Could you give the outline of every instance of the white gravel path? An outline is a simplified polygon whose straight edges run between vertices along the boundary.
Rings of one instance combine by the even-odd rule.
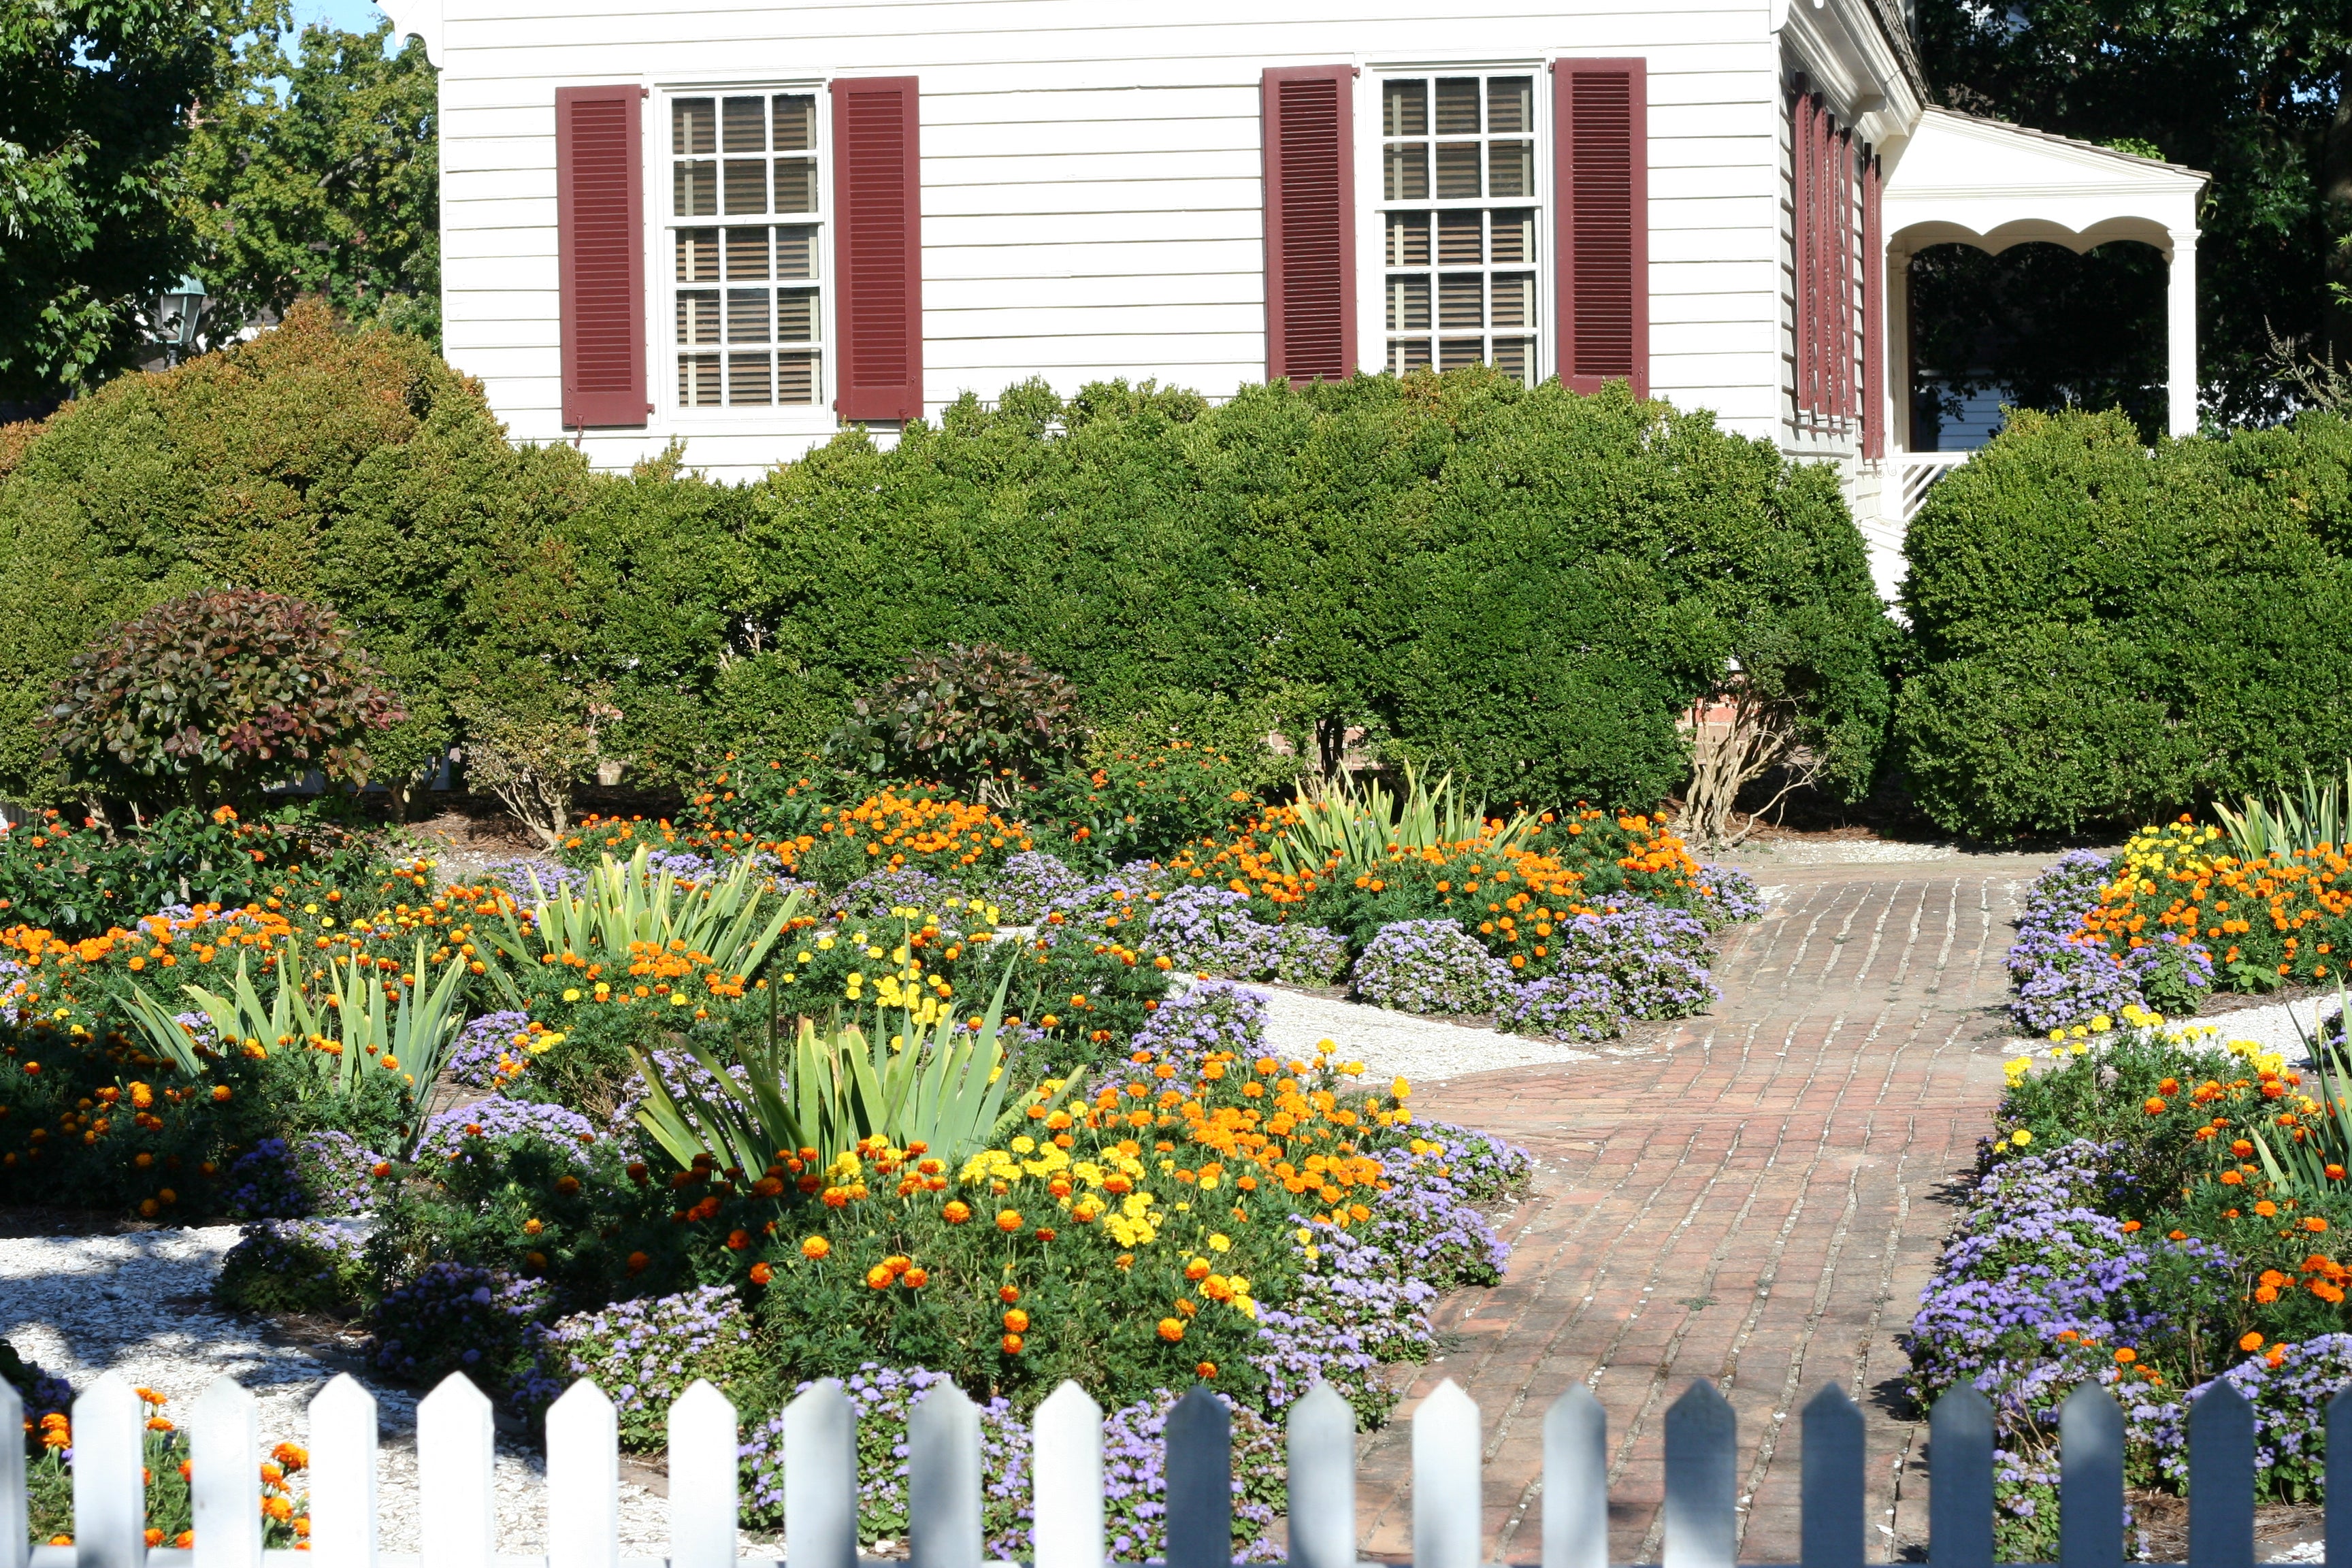
[[[284,1439],[308,1445],[307,1403],[341,1368],[297,1345],[275,1342],[256,1323],[214,1307],[209,1294],[222,1258],[238,1237],[237,1226],[222,1226],[110,1236],[0,1238],[0,1332],[28,1360],[81,1389],[109,1369],[171,1398],[166,1415],[179,1414],[214,1378],[227,1373],[257,1395],[263,1450]],[[412,1553],[419,1550],[414,1394],[371,1382],[383,1436],[378,1471],[383,1551]],[[544,1460],[501,1436],[497,1462],[499,1551],[510,1553],[545,1551]],[[626,1479],[621,1486],[621,1532],[624,1555],[666,1553],[668,1531],[666,1501]]]
[[[2210,1043],[2221,1044],[2246,1041],[2285,1057],[2291,1064],[2308,1064],[2308,1054],[2302,1042],[2305,1036],[2316,1031],[2320,1016],[2333,1016],[2339,1008],[2336,997],[2324,994],[2289,1002],[2234,1009],[2168,1021],[2168,1027],[2211,1029],[2215,1032],[2206,1037]],[[2052,1043],[2045,1037],[2013,1037],[2009,1043],[2018,1052],[2031,1054],[2049,1049]]]
[[[1339,1059],[1364,1061],[1367,1079],[1382,1079],[1400,1075],[1417,1084],[1475,1073],[1531,1064],[1592,1060],[1638,1048],[1624,1041],[1581,1046],[1502,1033],[1486,1027],[1405,1013],[1254,983],[1238,987],[1263,996],[1267,1007],[1266,1046],[1271,1054],[1286,1058],[1312,1058],[1321,1039],[1334,1040]]]

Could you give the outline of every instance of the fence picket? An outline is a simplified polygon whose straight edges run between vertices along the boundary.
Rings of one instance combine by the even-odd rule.
[[[916,1405],[908,1419],[908,1549],[912,1568],[980,1568],[982,1556],[979,1409],[952,1382],[935,1384]]]
[[[2062,1568],[2120,1568],[2122,1556],[2123,1503],[2123,1421],[2120,1407],[2101,1386],[2085,1383],[2075,1387],[2061,1409],[2060,1556]]]
[[[2352,1563],[2352,1386],[2337,1393],[2329,1400],[2326,1414],[2326,1446],[2325,1461],[2326,1562],[2342,1568]]]
[[[2215,1380],[2193,1402],[2189,1417],[2189,1562],[2200,1568],[2252,1568],[2254,1558],[2254,1429],[2252,1405],[2227,1380]]]
[[[1291,1568],[1356,1568],[1355,1414],[1346,1398],[1319,1379],[1305,1396],[1293,1405],[1286,1416],[1288,1505],[1288,1562]]]
[[[1066,1380],[1040,1405],[1033,1418],[1033,1490],[1034,1568],[1104,1568],[1106,1551],[1103,1499],[1102,1413],[1098,1405],[1074,1382]]]
[[[1544,1420],[1542,1568],[1609,1568],[1606,1414],[1588,1386],[1579,1383],[1552,1403]]]
[[[0,1568],[25,1568],[29,1560],[29,1515],[25,1445],[12,1436],[22,1429],[26,1417],[23,1399],[12,1384],[0,1378]]]
[[[194,1402],[190,1425],[191,1504],[194,1568],[261,1568],[263,1542],[258,1461],[259,1430],[257,1404],[253,1395],[226,1373],[215,1378]]]
[[[1803,1407],[1801,1417],[1801,1538],[1802,1568],[1862,1568],[1864,1559],[1864,1436],[1863,1415],[1843,1389],[1834,1384],[1825,1384]]]
[[[1991,1568],[1994,1556],[1993,1410],[1990,1402],[1975,1386],[1961,1383],[1937,1399],[1930,1413],[1930,1561],[1934,1568]]]
[[[1737,1551],[1736,1416],[1728,1404],[1709,1382],[1696,1379],[1669,1408],[1665,1419],[1664,1568],[1732,1568]]]
[[[417,1412],[418,1479],[420,1496],[434,1499],[433,1506],[420,1511],[420,1560],[437,1568],[490,1568],[495,1553],[495,1502],[493,1493],[495,1432],[491,1401],[462,1373],[453,1372],[419,1403]]]
[[[70,1417],[73,1440],[74,1524],[78,1568],[139,1568],[144,1554],[144,1500],[142,1483],[143,1406],[132,1385],[112,1372],[101,1375],[74,1401]]]
[[[328,1568],[377,1568],[377,1405],[373,1394],[346,1373],[336,1376],[310,1402],[311,1549],[314,1558]]]
[[[610,1400],[592,1379],[578,1381],[549,1407],[546,1422],[549,1568],[618,1568],[619,1553],[617,1415]]]
[[[1229,1409],[1203,1384],[1197,1384],[1172,1407],[1165,1423],[1166,1525],[1166,1568],[1231,1568],[1231,1432]]]
[[[856,1464],[856,1415],[841,1383],[824,1378],[799,1394],[785,1409],[785,1514],[786,1558],[796,1568],[856,1568],[857,1510]]]
[[[1415,1568],[1479,1568],[1483,1518],[1481,1415],[1475,1402],[1448,1377],[1428,1394],[1413,1415],[1412,1431],[1413,1549]]]
[[[738,1414],[731,1403],[709,1381],[697,1378],[669,1409],[667,1424],[671,1568],[736,1568],[738,1554],[739,1480]]]

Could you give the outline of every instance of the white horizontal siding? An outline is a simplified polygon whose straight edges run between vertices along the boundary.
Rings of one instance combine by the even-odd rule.
[[[1461,15],[1438,15],[1406,0],[1214,0],[1156,9],[1120,0],[858,0],[857,4],[664,5],[661,0],[446,0],[443,108],[445,330],[452,361],[482,378],[518,439],[559,439],[552,100],[558,85],[793,82],[842,74],[920,77],[927,401],[936,408],[969,388],[987,398],[1034,374],[1069,393],[1091,379],[1155,377],[1221,396],[1265,374],[1259,75],[1267,65],[1639,55],[1649,62],[1653,388],[1681,404],[1713,407],[1748,434],[1772,433],[1780,378],[1779,84],[1763,2],[1643,8],[1632,0],[1472,0]],[[665,408],[642,435],[589,436],[583,444],[599,464],[623,465],[685,435],[691,466],[746,477],[821,438],[823,419],[806,412],[720,428]],[[655,98],[645,122],[652,195],[667,132]],[[651,321],[656,402],[669,367]]]

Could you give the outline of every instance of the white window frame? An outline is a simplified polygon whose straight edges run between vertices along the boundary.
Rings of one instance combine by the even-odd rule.
[[[1386,83],[1391,79],[1461,75],[1528,75],[1532,79],[1533,195],[1526,200],[1483,198],[1480,207],[1533,207],[1536,231],[1532,382],[1538,384],[1556,372],[1558,333],[1556,298],[1558,222],[1553,157],[1555,142],[1550,58],[1480,56],[1454,58],[1439,57],[1361,61],[1355,100],[1358,233],[1358,331],[1360,369],[1375,374],[1388,368],[1386,219],[1391,206],[1425,210],[1437,203],[1388,203],[1385,196],[1384,98]],[[1432,340],[1440,337],[1433,319]]]
[[[650,84],[653,112],[649,137],[655,151],[645,162],[652,275],[656,281],[649,311],[650,372],[656,384],[655,401],[664,424],[688,433],[741,435],[831,433],[840,428],[835,406],[837,351],[830,72],[813,76],[666,80]],[[817,209],[811,215],[768,214],[762,222],[772,229],[800,216],[817,227],[813,282],[817,291],[818,373],[812,404],[689,405],[680,398],[678,381],[681,347],[677,341],[677,305],[682,287],[677,276],[677,232],[682,229],[731,226],[725,213],[708,218],[680,217],[675,208],[674,101],[682,99],[805,93],[814,99]]]

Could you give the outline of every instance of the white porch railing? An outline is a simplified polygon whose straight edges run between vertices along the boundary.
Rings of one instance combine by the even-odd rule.
[[[1928,489],[1948,473],[1975,455],[1970,451],[1890,453],[1885,460],[1892,483],[1891,487],[1895,520],[1906,526],[1918,513]]]
[[[496,1552],[491,1405],[463,1375],[452,1375],[418,1405],[421,1551],[415,1557],[377,1553],[375,1399],[350,1376],[336,1377],[310,1405],[310,1552],[268,1552],[267,1568],[621,1568],[614,1407],[592,1382],[574,1384],[547,1418],[547,1553],[503,1556]],[[145,1549],[141,1461],[144,1410],[131,1386],[110,1373],[74,1402],[74,1545],[31,1548],[32,1568],[261,1568],[258,1436],[254,1397],[225,1375],[195,1400],[190,1426],[194,1544],[189,1550]],[[825,1381],[797,1397],[784,1414],[786,1559],[793,1568],[858,1568],[856,1412],[838,1382]],[[1696,1381],[1665,1414],[1664,1561],[1667,1568],[1730,1568],[1737,1552],[1738,1468],[1734,1410],[1710,1384]],[[908,1428],[911,1568],[984,1568],[979,1410],[951,1385],[940,1385],[917,1405]],[[1101,1411],[1077,1386],[1065,1382],[1033,1418],[1034,1568],[1106,1568]],[[1482,1426],[1478,1407],[1449,1380],[1412,1417],[1413,1568],[1480,1568],[1483,1556]],[[713,1387],[698,1381],[668,1413],[670,1552],[652,1568],[738,1568],[737,1413]],[[1320,1384],[1288,1412],[1288,1562],[1296,1568],[1357,1568],[1354,1417],[1344,1398]],[[2252,1409],[2231,1385],[2218,1382],[2197,1399],[2189,1415],[2189,1562],[2197,1568],[2253,1568]],[[1580,1384],[1551,1404],[1543,1426],[1541,1568],[1608,1568],[1608,1435],[1601,1405]],[[1801,1530],[1802,1568],[1860,1568],[1864,1561],[1865,1459],[1863,1414],[1835,1384],[1822,1387],[1801,1412]],[[1167,1568],[1231,1568],[1231,1441],[1228,1409],[1202,1387],[1181,1399],[1166,1422]],[[2061,1568],[2122,1568],[2124,1417],[2111,1395],[2088,1384],[2073,1391],[2061,1413]],[[1994,1417],[1984,1396],[1966,1386],[1945,1395],[1931,1413],[1931,1561],[1936,1568],[1992,1568]],[[21,1400],[0,1382],[0,1568],[26,1568],[27,1514]],[[2327,1410],[2327,1562],[2352,1531],[2352,1394],[2338,1393]]]

